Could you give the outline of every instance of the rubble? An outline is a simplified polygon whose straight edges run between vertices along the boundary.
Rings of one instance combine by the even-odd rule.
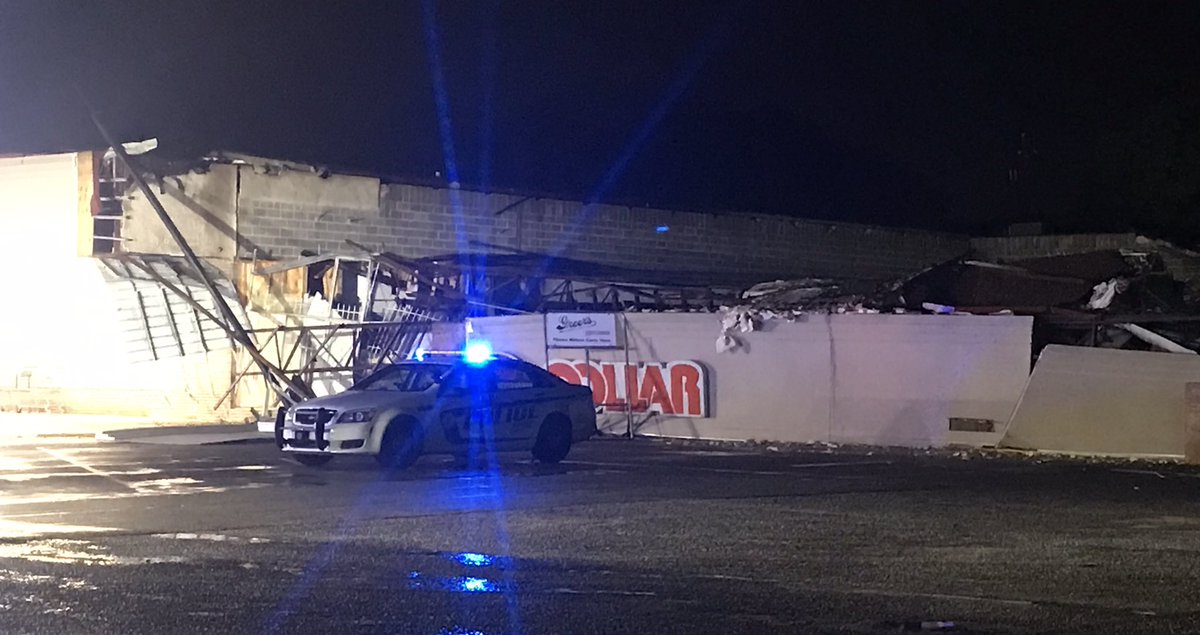
[[[819,442],[789,442],[750,440],[745,441],[656,437],[640,437],[647,441],[673,447],[721,450],[743,450],[747,452],[778,453],[787,455],[818,454],[845,456],[868,456],[882,460],[898,459],[956,459],[966,461],[1008,461],[1038,464],[1060,464],[1090,466],[1117,471],[1149,473],[1173,477],[1200,478],[1200,467],[1187,464],[1182,458],[1099,455],[1092,454],[990,447],[979,448],[958,446],[919,448]]]
[[[879,306],[888,304],[888,297],[899,288],[894,282],[881,285],[877,283],[812,277],[792,280],[778,280],[756,284],[741,294],[742,303],[732,306],[721,306],[722,328],[716,343],[716,350],[720,353],[737,349],[742,344],[736,334],[757,331],[764,322],[778,319],[793,321],[807,314],[880,313]]]
[[[1086,306],[1090,309],[1099,310],[1107,309],[1111,304],[1117,294],[1128,290],[1128,281],[1121,278],[1112,278],[1114,279],[1099,283],[1093,287],[1093,293]]]
[[[739,336],[757,330],[769,319],[795,320],[807,314],[838,313],[930,313],[940,315],[1030,315],[1035,317],[1035,352],[1048,343],[1157,350],[1180,353],[1200,350],[1200,296],[1192,280],[1175,279],[1164,258],[1200,260],[1200,254],[1178,249],[1163,241],[1139,240],[1138,249],[1114,249],[1001,262],[991,262],[964,257],[938,264],[911,275],[884,283],[816,276],[754,284],[742,293],[737,304],[721,306],[722,324],[716,343],[717,352],[729,352],[743,346]]]

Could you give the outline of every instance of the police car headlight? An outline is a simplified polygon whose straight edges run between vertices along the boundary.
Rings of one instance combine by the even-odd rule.
[[[375,409],[361,409],[359,410],[353,410],[342,413],[336,422],[343,423],[358,423],[370,421],[374,417]]]

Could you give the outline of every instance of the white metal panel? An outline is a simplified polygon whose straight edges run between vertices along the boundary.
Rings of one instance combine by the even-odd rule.
[[[1184,452],[1185,389],[1188,382],[1200,382],[1200,356],[1167,353],[1050,345],[1043,350],[1012,418],[1004,446],[1084,454],[1149,455],[1183,456]]]
[[[51,259],[76,256],[78,225],[78,171],[75,154],[60,154],[6,158],[0,158],[0,260],[24,266],[30,261],[44,262]]]

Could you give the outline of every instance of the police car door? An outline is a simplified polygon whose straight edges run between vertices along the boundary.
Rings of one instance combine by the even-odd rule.
[[[541,421],[545,416],[544,395],[538,378],[531,375],[529,371],[521,365],[507,363],[498,359],[490,367],[493,373],[493,403],[497,440],[514,449],[529,447],[536,436]]]
[[[438,395],[438,415],[445,440],[452,452],[468,452],[472,447],[491,446],[495,442],[493,394],[494,382],[490,369],[466,366],[461,366],[451,371],[443,382]]]

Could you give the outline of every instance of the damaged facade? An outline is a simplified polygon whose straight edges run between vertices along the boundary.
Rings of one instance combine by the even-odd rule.
[[[113,150],[0,158],[0,212],[8,244],[2,255],[12,267],[34,270],[17,282],[17,295],[39,316],[12,333],[2,373],[11,379],[0,392],[7,409],[110,413],[117,409],[162,420],[245,418],[272,406],[270,392],[261,386],[262,361],[318,385],[315,368],[337,374],[367,358],[401,354],[413,337],[365,337],[343,324],[391,323],[407,315],[427,329],[438,320],[569,306],[645,310],[716,310],[764,275],[852,270],[862,275],[883,278],[959,251],[967,239],[954,235],[802,221],[790,218],[701,213],[582,204],[553,198],[481,193],[383,181],[377,177],[333,173],[310,166],[224,153],[193,161],[164,160],[153,151],[135,157],[157,200],[217,282],[238,299],[239,322],[258,342],[252,361],[236,340],[207,337],[230,327],[214,309],[213,298],[179,279],[191,275],[179,261],[184,254]],[[166,283],[129,261],[132,257],[150,258]],[[198,332],[214,342],[194,348]]]
[[[707,425],[661,417],[643,422],[642,432],[736,438],[742,417],[724,366],[765,354],[754,339],[794,333],[833,374],[810,397],[825,404],[801,428],[780,428],[787,439],[920,444],[995,443],[1039,353],[1050,344],[1194,353],[1200,346],[1197,254],[1132,235],[989,238],[759,216],[589,205],[546,197],[474,192],[335,172],[301,164],[226,153],[190,161],[166,161],[153,152],[135,158],[152,191],[140,191],[112,150],[0,159],[0,222],[7,223],[5,259],[32,272],[17,282],[20,296],[39,318],[10,334],[0,406],[9,409],[138,414],[159,420],[239,420],[268,415],[281,400],[337,391],[375,366],[405,357],[422,344],[458,343],[464,320],[520,320],[525,340],[541,314],[555,310],[696,315],[650,319],[623,346],[644,355],[621,364],[694,363],[711,371]],[[886,410],[911,402],[902,392],[929,390],[868,372],[873,353],[837,338],[876,340],[923,382],[940,382],[931,406],[892,417]],[[964,384],[921,360],[921,350],[936,351],[946,360],[991,359]],[[198,276],[153,206],[158,201],[206,270]],[[545,343],[509,350],[550,367],[552,354]],[[794,379],[784,355],[755,371],[767,385],[775,372]],[[228,304],[253,346],[241,340],[218,305]],[[674,331],[703,336],[703,355],[693,341],[680,341]],[[878,400],[871,394],[892,384],[893,396]],[[965,314],[993,320],[950,324]],[[667,349],[680,359],[657,359]],[[926,346],[902,344],[915,336]]]

